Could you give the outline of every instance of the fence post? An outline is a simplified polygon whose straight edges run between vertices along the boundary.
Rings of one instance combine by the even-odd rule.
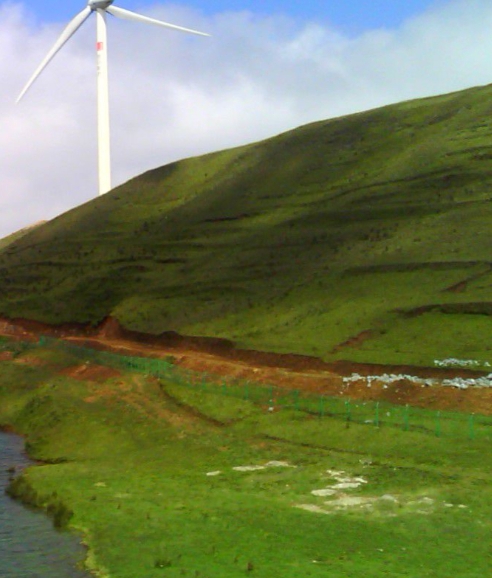
[[[405,405],[404,414],[404,431],[409,431],[409,405],[407,404]]]
[[[346,421],[349,422],[351,421],[351,411],[350,400],[348,400],[345,402],[346,408]]]
[[[439,437],[441,436],[441,422],[440,420],[441,416],[441,412],[439,411],[437,411],[436,416],[436,436]]]
[[[475,436],[474,427],[474,414],[470,414],[469,419],[469,439],[473,440]]]

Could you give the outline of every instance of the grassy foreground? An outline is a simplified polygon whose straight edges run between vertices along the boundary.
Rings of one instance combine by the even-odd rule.
[[[387,430],[322,418],[311,418],[294,411],[269,412],[266,407],[129,373],[105,375],[103,369],[86,365],[62,352],[39,349],[0,363],[0,423],[26,435],[29,453],[46,463],[29,469],[13,487],[14,493],[52,513],[57,524],[81,531],[89,548],[88,567],[101,576],[116,578],[190,577],[201,578],[271,577],[436,577],[483,578],[490,568],[492,552],[489,540],[492,524],[492,501],[490,440],[450,440],[425,434]],[[312,491],[330,488],[342,480],[359,487],[339,488],[333,496],[312,495]],[[83,380],[83,374],[91,375],[99,381]],[[264,469],[243,469],[262,465]]]

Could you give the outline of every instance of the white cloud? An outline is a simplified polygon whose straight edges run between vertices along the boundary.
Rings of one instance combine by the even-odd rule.
[[[186,36],[149,26],[109,18],[109,44],[114,185],[148,169],[176,159],[257,140],[311,121],[336,116],[406,99],[451,91],[492,81],[492,6],[488,0],[455,0],[441,4],[395,30],[375,30],[350,39],[334,30],[313,23],[300,26],[284,17],[260,17],[248,12],[230,12],[208,17],[175,5],[156,5],[145,10],[146,14],[212,33],[211,39]],[[15,98],[60,32],[60,25],[37,26],[20,4],[2,4],[0,8],[0,226],[0,236],[38,220],[52,217],[95,196],[96,186],[94,21],[90,19],[59,53],[18,106],[14,105]]]

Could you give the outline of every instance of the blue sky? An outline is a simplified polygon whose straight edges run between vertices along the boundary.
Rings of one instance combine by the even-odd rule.
[[[492,0],[299,0],[293,1],[185,0],[117,0],[120,6],[212,34],[212,39],[176,34],[151,26],[114,20],[108,28],[113,185],[117,185],[145,171],[179,159],[256,141],[307,123],[348,114],[404,100],[446,93],[492,82]],[[39,220],[48,219],[96,196],[96,107],[95,18],[89,19],[52,61],[18,106],[15,99],[62,30],[65,23],[85,6],[85,0],[0,0],[0,79],[0,237]]]
[[[287,1],[269,0],[254,1],[240,0],[187,0],[182,3],[207,15],[227,11],[247,10],[260,15],[275,14],[283,14],[291,16],[300,22],[311,20],[330,24],[348,33],[355,33],[372,28],[395,28],[407,19],[422,12],[431,5],[442,4],[442,0],[291,0]],[[24,0],[24,5],[42,21],[55,21],[68,19],[85,5],[83,0]],[[153,4],[153,1],[137,0],[117,0],[117,5],[137,11]]]

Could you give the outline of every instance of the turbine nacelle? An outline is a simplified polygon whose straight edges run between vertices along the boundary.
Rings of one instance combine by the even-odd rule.
[[[94,10],[101,9],[105,10],[106,9],[112,4],[114,0],[88,0],[87,4],[90,9],[94,11]]]

